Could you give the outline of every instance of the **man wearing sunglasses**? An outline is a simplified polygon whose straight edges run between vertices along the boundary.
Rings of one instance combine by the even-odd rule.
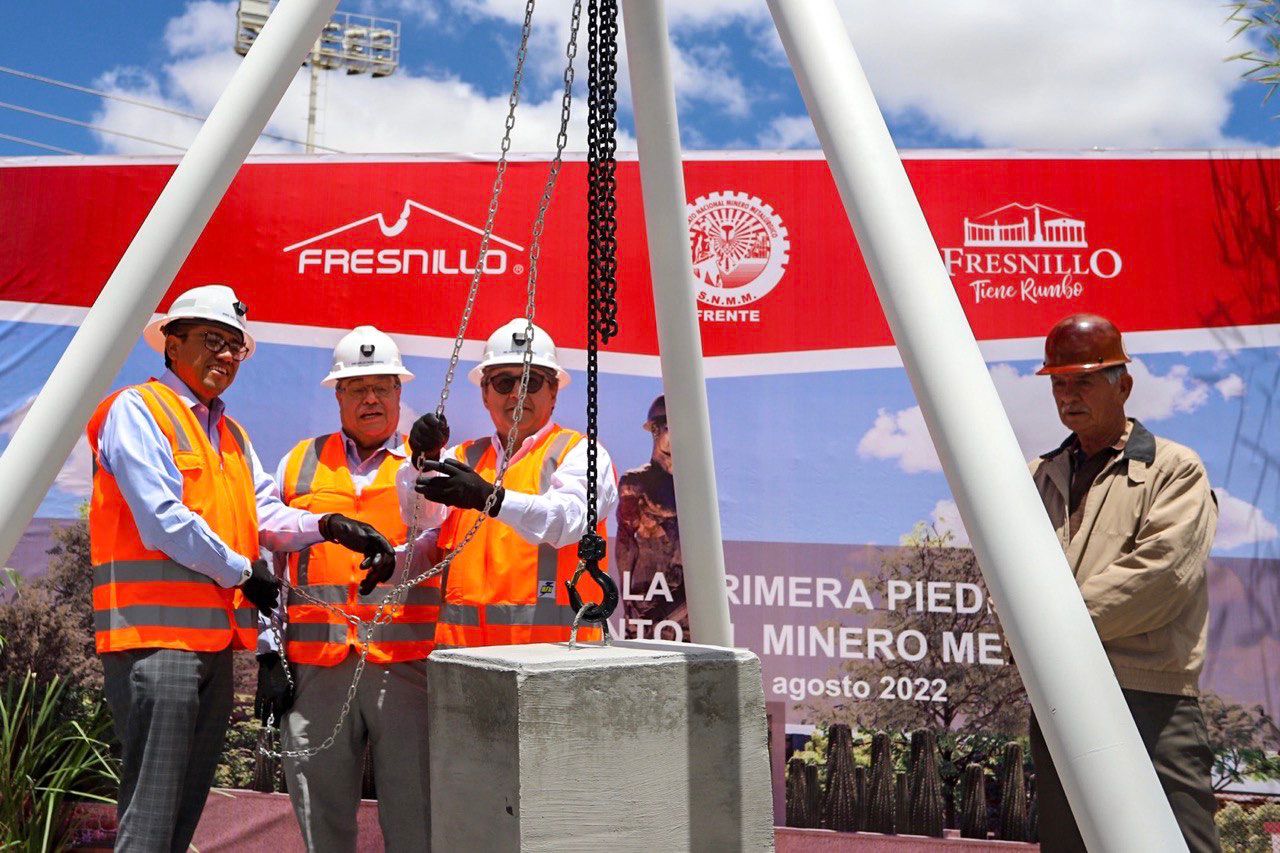
[[[357,847],[357,817],[366,747],[372,760],[382,831],[388,850],[426,850],[430,848],[426,660],[432,649],[440,598],[440,580],[439,575],[407,590],[394,607],[383,612],[391,621],[371,629],[367,664],[335,743],[308,759],[285,758],[284,765],[288,788],[308,851],[354,851]],[[400,514],[396,477],[406,458],[405,438],[399,431],[401,384],[413,379],[391,337],[367,324],[347,333],[334,349],[331,370],[320,384],[334,389],[341,430],[301,441],[281,461],[277,475],[286,504],[316,513],[339,512],[374,526],[396,546],[405,544],[408,529]],[[285,657],[292,668],[296,693],[292,692],[272,633],[265,633],[258,650],[260,666],[256,710],[260,720],[281,722],[285,749],[300,750],[316,746],[330,735],[345,703],[359,658],[360,633],[348,620],[291,592],[285,605]],[[393,566],[361,576],[358,558],[326,542],[283,556],[290,583],[319,600],[339,605],[345,613],[371,622],[392,586]],[[437,526],[444,515],[442,508],[433,520],[418,526]]]
[[[95,461],[89,523],[94,580],[95,644],[104,666],[104,690],[123,750],[116,850],[186,850],[193,835],[214,775],[232,705],[232,650],[257,646],[258,612],[268,613],[277,605],[279,582],[260,550],[294,551],[327,539],[361,553],[366,570],[378,574],[395,561],[392,546],[372,526],[335,514],[317,514],[285,506],[241,426],[226,415],[221,397],[255,347],[246,323],[247,308],[226,285],[206,285],[178,295],[167,314],[150,322],[143,334],[148,345],[164,354],[166,371],[159,378],[112,393],[96,410],[86,430]]]
[[[569,383],[569,374],[560,366],[553,341],[543,330],[520,317],[502,326],[489,338],[481,361],[468,376],[480,389],[495,432],[451,447],[439,462],[449,436],[447,424],[433,413],[416,421],[409,438],[414,467],[423,473],[406,468],[400,480],[402,514],[412,513],[415,490],[430,506],[441,504],[451,509],[438,529],[438,548],[447,553],[460,544],[485,512],[490,516],[452,561],[444,583],[444,600],[435,634],[438,648],[567,641],[574,618],[563,583],[577,567],[577,543],[587,530],[587,446],[582,434],[552,421],[559,390]],[[599,447],[597,477],[598,536],[606,537],[605,521],[618,503],[617,477],[607,452]],[[514,450],[501,487],[495,487],[496,474],[514,431]],[[600,593],[585,582],[579,586],[585,600],[599,600]],[[598,628],[579,632],[581,639],[599,638]],[[523,389],[521,379],[526,358],[530,370]]]

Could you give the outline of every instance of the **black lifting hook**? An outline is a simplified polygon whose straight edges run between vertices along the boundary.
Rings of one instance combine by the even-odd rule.
[[[597,534],[588,532],[578,543],[578,556],[585,564],[586,571],[601,588],[603,592],[603,599],[599,604],[592,602],[584,602],[577,591],[573,580],[565,580],[565,584],[572,609],[577,613],[582,613],[582,621],[604,623],[615,610],[619,601],[619,592],[613,579],[599,568],[599,561],[604,558],[606,551],[606,541]]]

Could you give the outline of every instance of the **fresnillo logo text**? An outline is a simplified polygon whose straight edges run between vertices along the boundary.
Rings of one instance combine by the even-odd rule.
[[[974,302],[1020,301],[1033,304],[1053,300],[1069,301],[1081,297],[1090,283],[1117,278],[1123,267],[1122,256],[1113,248],[1090,248],[1084,221],[1047,205],[1010,203],[977,217],[964,219],[963,247],[947,247],[940,250],[948,272],[960,291],[968,290]]]

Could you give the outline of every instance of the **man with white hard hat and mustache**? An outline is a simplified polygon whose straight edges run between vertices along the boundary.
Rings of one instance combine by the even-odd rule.
[[[288,788],[306,845],[311,851],[355,851],[357,843],[357,815],[366,745],[371,752],[383,836],[388,850],[421,851],[430,848],[426,659],[434,647],[435,624],[440,602],[440,580],[439,575],[411,588],[389,612],[392,620],[371,630],[367,665],[334,745],[308,758],[285,758]],[[413,379],[393,339],[373,326],[358,326],[338,342],[324,386],[334,388],[341,430],[300,441],[281,462],[276,476],[288,505],[313,512],[340,512],[372,525],[397,547],[406,543],[407,527],[400,513],[395,479],[407,456],[404,436],[398,432],[402,383]],[[265,634],[259,652],[260,674],[256,710],[262,721],[283,719],[285,749],[300,750],[315,746],[330,735],[346,700],[358,660],[360,636],[356,627],[344,618],[290,590],[286,601],[285,656],[293,669],[296,694],[292,694],[272,634]],[[392,568],[360,578],[356,558],[322,542],[286,556],[290,584],[368,623],[391,588]]]
[[[232,650],[257,645],[257,612],[269,613],[278,601],[279,582],[260,553],[262,548],[290,552],[328,539],[363,555],[362,567],[377,575],[395,561],[390,543],[369,525],[337,514],[318,514],[285,506],[241,426],[226,415],[221,397],[255,347],[246,322],[247,307],[226,285],[205,285],[178,295],[167,313],[148,324],[143,338],[166,358],[161,377],[112,393],[98,407],[86,428],[95,463],[89,522],[94,579],[95,643],[104,667],[104,689],[123,750],[116,850],[184,851],[192,838],[212,782],[232,705]]]
[[[449,438],[448,424],[431,412],[417,420],[409,438],[414,466],[428,469],[416,478],[408,465],[400,479],[402,513],[425,512],[440,504],[450,508],[438,531],[438,548],[446,553],[459,544],[485,509],[491,517],[454,559],[444,577],[444,601],[435,633],[437,647],[462,647],[567,641],[575,616],[563,584],[578,566],[577,543],[587,532],[587,445],[584,435],[551,420],[559,391],[571,379],[558,360],[554,342],[544,330],[520,317],[498,328],[487,341],[482,359],[468,376],[479,387],[495,431],[454,446],[440,455]],[[597,476],[597,535],[606,538],[605,522],[618,503],[617,477],[607,452],[599,446]],[[501,487],[493,485],[514,423],[516,427],[515,448]],[[522,363],[528,355],[530,368],[518,425],[515,418],[521,392]],[[599,592],[582,583],[583,600],[600,600]],[[583,628],[579,639],[599,638],[599,628]],[[427,499],[414,507],[415,492]]]

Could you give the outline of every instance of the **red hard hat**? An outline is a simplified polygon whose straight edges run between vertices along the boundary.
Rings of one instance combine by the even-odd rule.
[[[1069,316],[1061,320],[1051,329],[1046,338],[1044,363],[1036,375],[1088,373],[1131,362],[1124,348],[1120,332],[1111,321],[1098,315],[1081,313]]]

